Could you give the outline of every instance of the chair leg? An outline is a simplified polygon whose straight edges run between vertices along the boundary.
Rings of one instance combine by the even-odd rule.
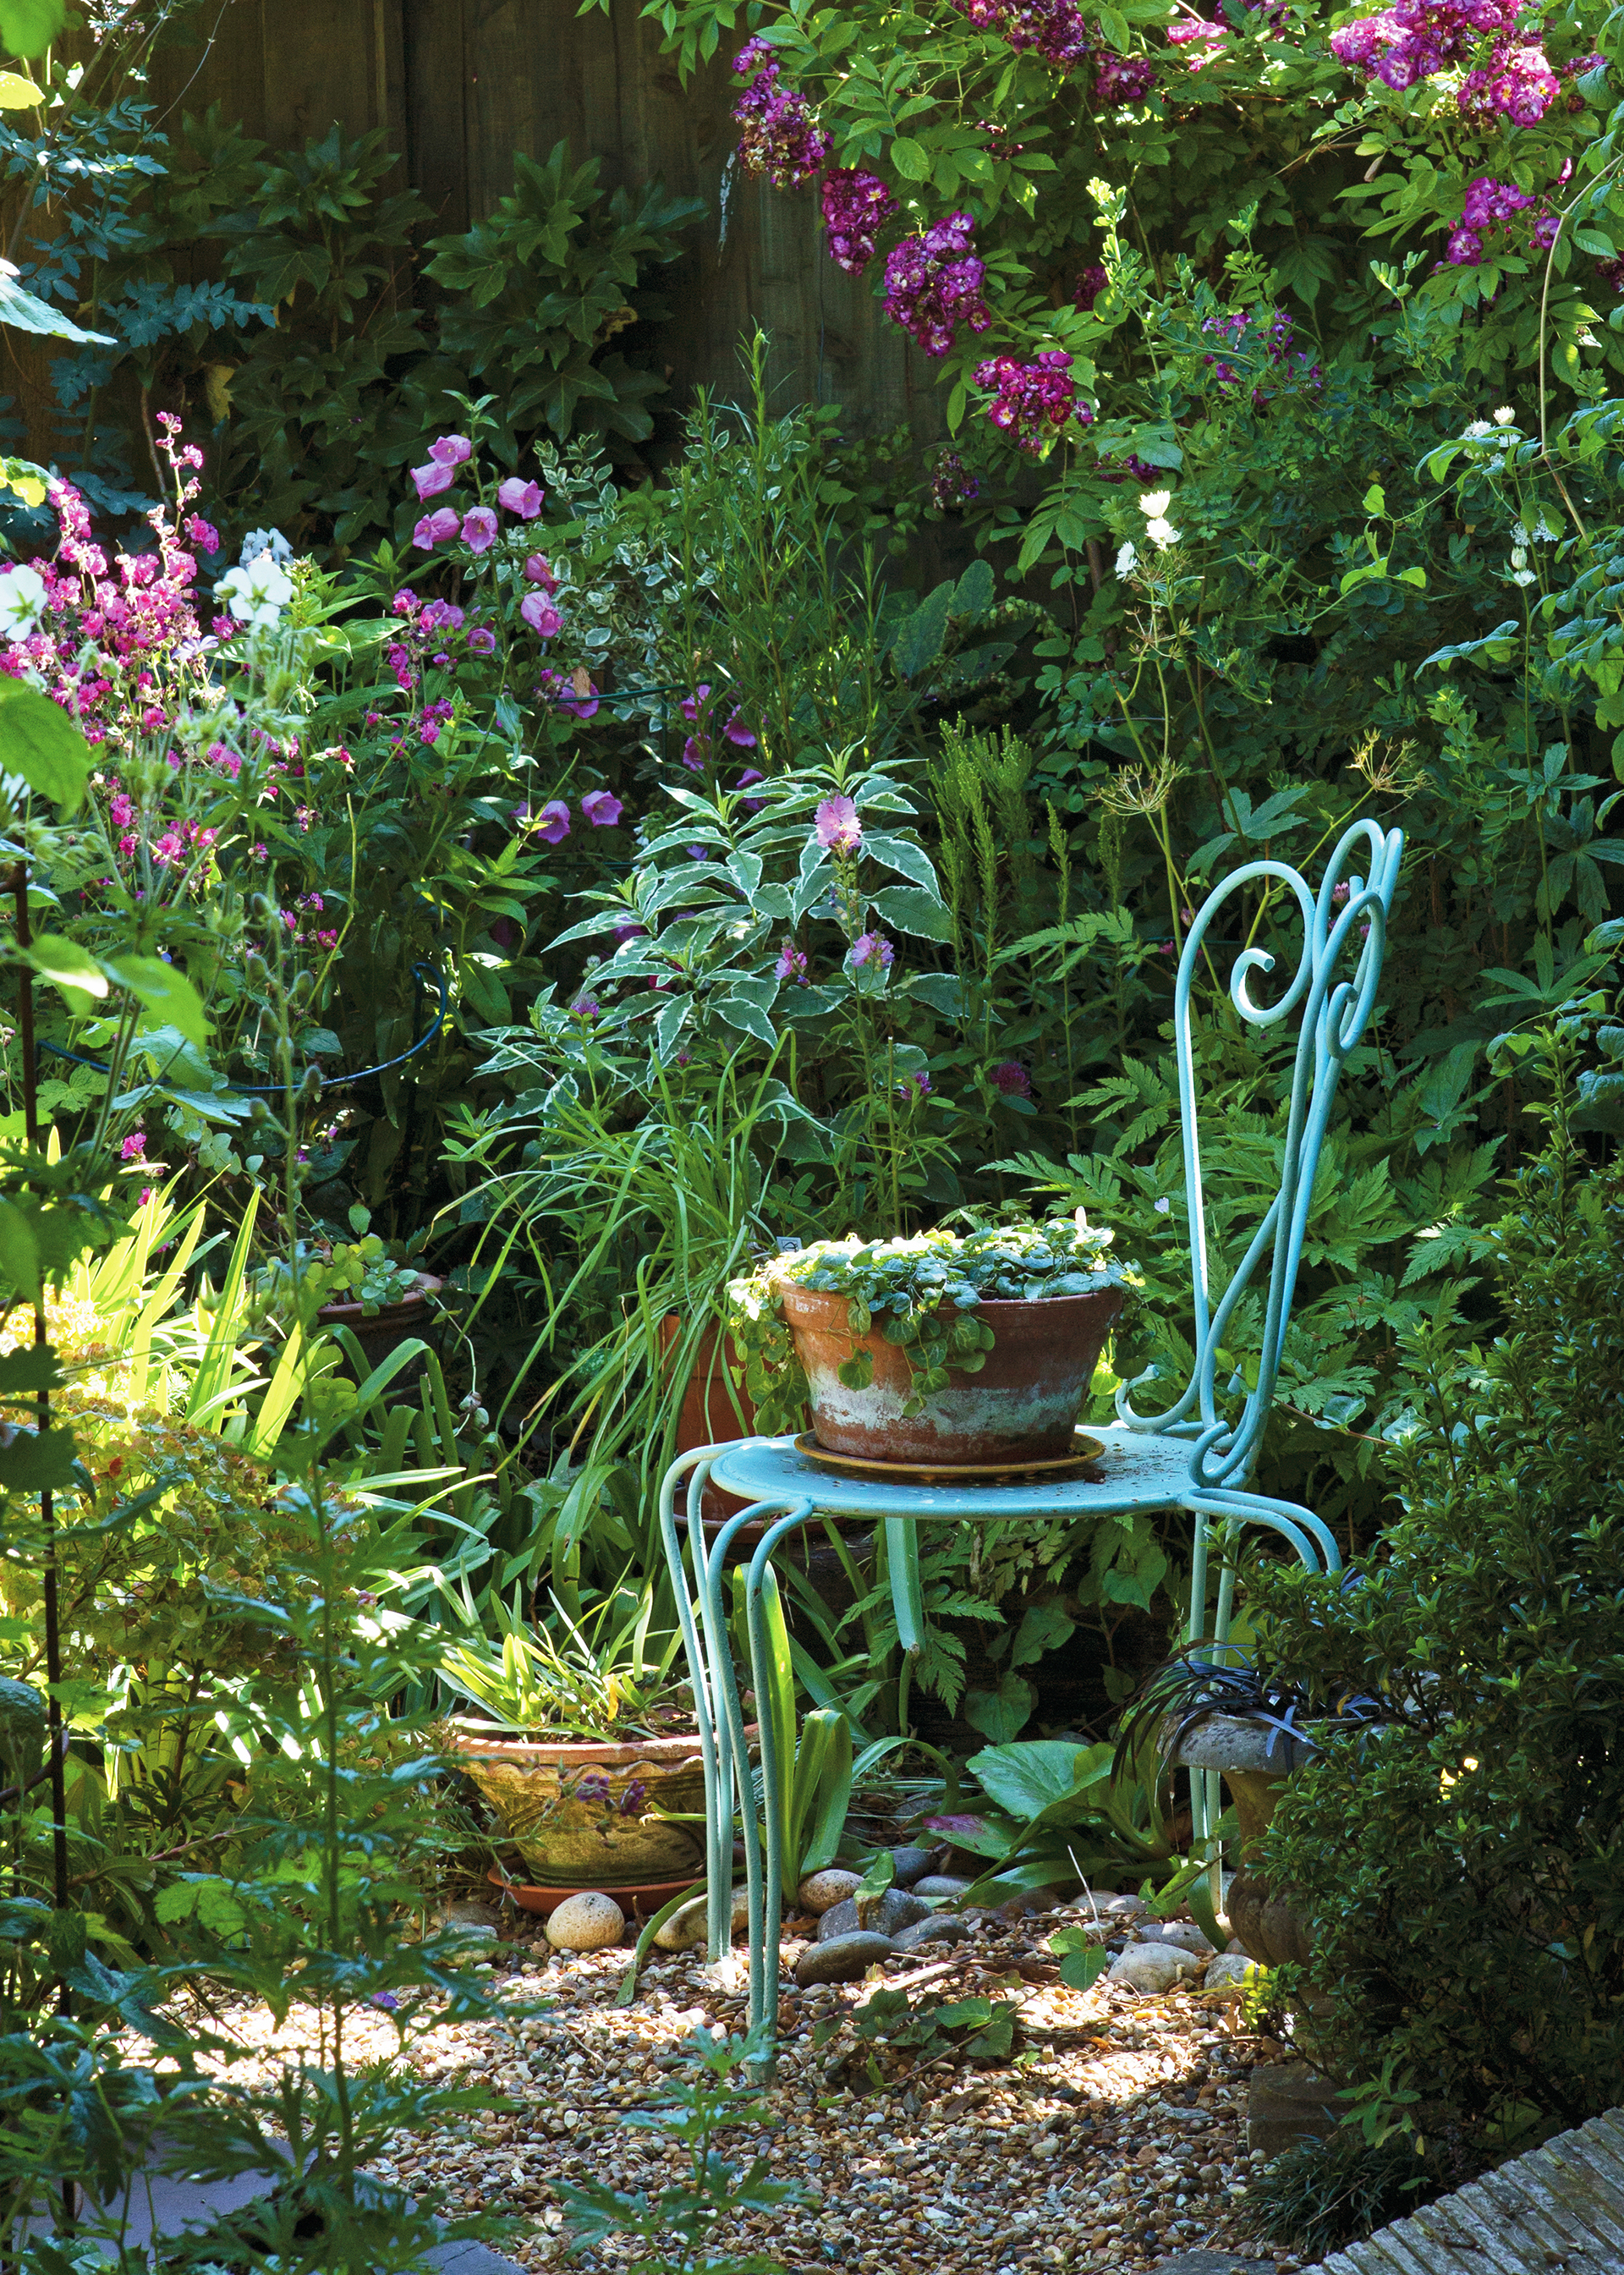
[[[770,1704],[774,1689],[762,1588],[774,1548],[788,1535],[815,1518],[817,1512],[810,1501],[789,1505],[769,1527],[752,1558],[745,1582],[746,1621],[760,1735],[764,1843],[754,1839],[753,1812],[747,1812],[746,1857],[759,1861],[763,1844],[766,1851],[765,1876],[748,1877],[750,1976],[749,2028],[761,2030],[765,2045],[752,2071],[759,2078],[770,2077],[774,2061],[783,1871],[782,1801],[795,1764],[781,1759],[778,1732]]]

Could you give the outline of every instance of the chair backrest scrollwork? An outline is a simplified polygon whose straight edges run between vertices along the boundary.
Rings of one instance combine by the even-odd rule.
[[[1156,1416],[1140,1416],[1131,1407],[1132,1382],[1118,1392],[1118,1415],[1131,1428],[1193,1436],[1191,1482],[1205,1490],[1243,1485],[1255,1462],[1276,1386],[1322,1145],[1344,1062],[1364,1032],[1375,1003],[1403,843],[1402,833],[1364,820],[1348,829],[1330,858],[1317,896],[1300,873],[1277,860],[1255,861],[1226,878],[1205,899],[1184,940],[1175,988],[1175,1029],[1192,1266],[1196,1357],[1190,1380],[1176,1405]],[[1213,917],[1235,892],[1264,878],[1285,884],[1297,902],[1305,933],[1301,957],[1289,986],[1275,1004],[1258,1005],[1249,994],[1251,975],[1273,970],[1275,958],[1263,949],[1245,948],[1233,965],[1229,994],[1243,1019],[1261,1028],[1277,1025],[1301,1009],[1280,1187],[1216,1304],[1211,1282],[1190,1017],[1191,987]],[[1226,1329],[1266,1253],[1270,1257],[1258,1376],[1238,1419],[1227,1421],[1217,1410],[1216,1367]],[[1355,942],[1358,953],[1348,977],[1336,975]],[[1350,868],[1360,858],[1368,861],[1368,877]]]

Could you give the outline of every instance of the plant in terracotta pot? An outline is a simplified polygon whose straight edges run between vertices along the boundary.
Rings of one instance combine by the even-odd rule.
[[[690,1686],[676,1672],[681,1634],[652,1632],[653,1583],[618,1590],[578,1622],[555,1598],[548,1624],[528,1626],[492,1597],[501,1633],[494,1639],[472,1622],[447,1644],[438,1663],[442,1682],[478,1711],[454,1720],[446,1748],[484,1798],[538,1885],[609,1889],[688,1882],[703,1871],[703,1772]]]
[[[1073,1450],[1076,1420],[1107,1337],[1137,1274],[1111,1251],[1113,1235],[1076,1217],[958,1232],[943,1228],[885,1242],[828,1241],[768,1259],[730,1288],[730,1331],[746,1358],[746,1383],[763,1432],[785,1429],[805,1405],[820,1446],[858,1459],[956,1467],[1062,1459]]]

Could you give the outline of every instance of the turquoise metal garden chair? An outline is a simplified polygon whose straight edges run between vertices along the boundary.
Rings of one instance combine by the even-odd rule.
[[[1260,1527],[1277,1535],[1310,1570],[1336,1570],[1341,1562],[1333,1534],[1312,1510],[1250,1485],[1277,1384],[1322,1146],[1344,1062],[1364,1033],[1375,1003],[1402,847],[1401,833],[1363,821],[1348,830],[1331,856],[1317,893],[1288,865],[1258,860],[1229,875],[1206,899],[1185,939],[1175,989],[1175,1031],[1192,1262],[1196,1353],[1189,1382],[1161,1412],[1140,1413],[1132,1402],[1151,1377],[1123,1386],[1115,1425],[1090,1432],[1104,1447],[1091,1478],[1045,1484],[919,1487],[832,1475],[804,1458],[790,1437],[747,1439],[689,1451],[675,1462],[663,1483],[660,1517],[692,1675],[706,1780],[710,1954],[719,1958],[729,1937],[734,1809],[753,1824],[758,1810],[722,1593],[722,1572],[732,1542],[745,1524],[770,1519],[750,1564],[745,1593],[755,1697],[772,1697],[762,1586],[774,1548],[799,1526],[837,1513],[884,1524],[900,1642],[917,1651],[925,1635],[916,1528],[923,1523],[1040,1520],[1182,1509],[1194,1518],[1190,1639],[1228,1635],[1235,1560],[1224,1558],[1212,1629],[1207,1624],[1210,1536],[1214,1524]],[[1247,946],[1231,968],[1230,995],[1243,1019],[1262,1029],[1300,1018],[1280,1184],[1229,1282],[1216,1293],[1210,1266],[1190,1011],[1192,985],[1215,917],[1242,889],[1270,880],[1296,900],[1304,941],[1296,971],[1273,1005],[1254,1001],[1251,984],[1275,959]],[[764,1711],[759,1732],[764,1838],[744,1841],[751,1927],[751,2018],[770,2027],[776,2012],[780,1872],[777,1799],[791,1767]],[[1220,1411],[1218,1372],[1227,1329],[1267,1262],[1258,1379],[1234,1415]],[[706,1544],[700,1511],[704,1488],[709,1480],[749,1503]],[[699,1597],[695,1617],[676,1516],[676,1490],[686,1475],[689,1549]],[[1213,1779],[1193,1793],[1198,1837],[1212,1818]]]

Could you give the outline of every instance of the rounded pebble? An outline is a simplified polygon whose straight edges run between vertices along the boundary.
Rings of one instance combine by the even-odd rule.
[[[910,1888],[928,1871],[934,1851],[916,1846],[910,1845],[895,1848],[890,1853],[893,1860],[894,1885],[900,1888]]]
[[[655,1946],[672,1952],[691,1948],[706,1940],[708,1897],[703,1893],[691,1899],[654,1935]],[[730,1924],[733,1934],[748,1931],[748,1889],[741,1886],[732,1891]]]
[[[1205,1973],[1203,1986],[1207,1991],[1242,1987],[1259,1972],[1258,1962],[1243,1954],[1225,1953],[1213,1959]]]
[[[825,1910],[820,1919],[817,1932],[817,1941],[825,1942],[857,1931],[859,1925],[856,1903],[850,1896],[847,1896]]]
[[[870,1967],[892,1953],[896,1946],[888,1936],[861,1931],[807,1945],[796,1963],[796,1984],[803,1989],[823,1984],[842,1984],[859,1980]]]
[[[1197,1972],[1197,1962],[1192,1954],[1177,1946],[1160,1943],[1142,1943],[1129,1946],[1117,1956],[1109,1971],[1109,1980],[1122,1983],[1141,1992],[1161,1993]]]
[[[844,1868],[828,1867],[812,1874],[799,1886],[797,1902],[804,1912],[821,1916],[836,1904],[850,1898],[861,1881],[861,1875]]]
[[[903,1930],[893,1939],[898,1950],[911,1950],[932,1944],[957,1944],[972,1939],[973,1931],[968,1922],[955,1913],[941,1913],[933,1915]]]
[[[1205,1960],[1213,1953],[1215,1947],[1201,1929],[1192,1922],[1173,1921],[1161,1924],[1159,1939],[1165,1945],[1184,1949],[1198,1959]]]
[[[603,1893],[584,1893],[570,1897],[554,1909],[546,1921],[548,1942],[557,1950],[592,1951],[618,1944],[624,1931],[625,1918],[618,1904]]]
[[[937,1900],[956,1899],[966,1893],[972,1884],[969,1879],[955,1876],[936,1874],[924,1876],[914,1884],[912,1893],[920,1897]]]

